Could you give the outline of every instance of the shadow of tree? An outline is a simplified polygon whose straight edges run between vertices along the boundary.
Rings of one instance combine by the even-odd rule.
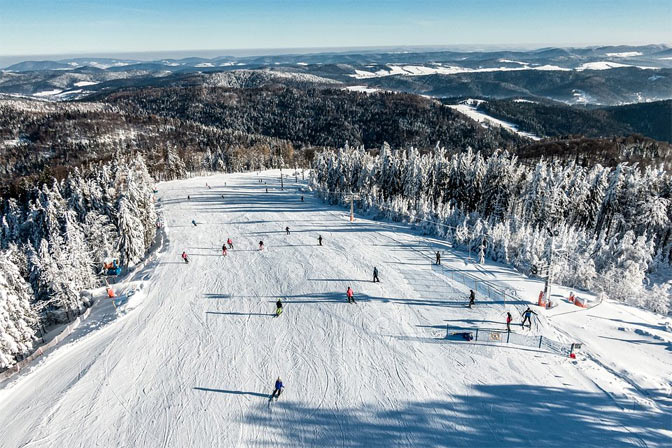
[[[254,408],[245,418],[247,423],[268,428],[268,440],[254,440],[258,445],[291,446],[393,447],[398,446],[431,447],[542,447],[562,447],[573,446],[592,447],[669,446],[670,438],[664,431],[672,430],[672,416],[653,413],[643,409],[625,412],[618,407],[605,394],[550,387],[519,385],[477,385],[467,395],[456,395],[444,400],[409,402],[398,409],[384,410],[365,406],[357,408],[308,407],[293,401],[280,401],[281,413],[269,413],[261,407]]]

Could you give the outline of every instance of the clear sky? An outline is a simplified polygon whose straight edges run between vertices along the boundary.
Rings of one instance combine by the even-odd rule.
[[[186,1],[164,0],[0,0],[0,55],[32,55],[190,50],[322,47],[465,45],[537,47],[550,45],[573,46],[619,44],[672,43],[672,0],[337,0],[213,0]]]

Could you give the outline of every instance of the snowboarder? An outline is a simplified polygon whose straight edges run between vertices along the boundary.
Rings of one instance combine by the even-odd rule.
[[[231,238],[228,238],[227,240],[228,248],[230,249],[234,249],[233,243]]]
[[[264,248],[264,244],[263,241],[260,241],[259,244],[259,249],[261,252]]]
[[[322,246],[322,238],[320,234],[318,237],[318,240],[319,246]]]
[[[197,226],[197,224],[195,220],[192,220],[192,224],[195,226]]]
[[[512,316],[510,312],[507,312],[506,323],[507,328],[507,332],[511,333],[511,329],[510,325],[512,321]]]
[[[434,264],[438,265],[442,264],[441,263],[440,257],[441,259],[440,253],[438,250],[436,253],[436,263]]]
[[[228,255],[227,250],[226,244],[225,243],[222,247],[222,254],[223,256],[227,256]]]
[[[188,255],[187,255],[186,251],[183,251],[182,256],[182,258],[185,263],[189,263]]]
[[[529,322],[529,326],[531,329],[531,316],[532,314],[537,315],[537,313],[531,310],[532,309],[528,306],[526,310],[523,313],[524,318],[521,324],[521,328],[525,326],[525,322]]]
[[[380,282],[378,275],[378,271],[377,267],[374,267],[373,272],[373,282]]]
[[[354,293],[350,286],[348,286],[346,293],[348,299],[348,303],[355,303],[354,297]]]
[[[286,230],[286,235],[290,235],[290,230],[288,226],[284,229]]]
[[[275,317],[279,317],[282,314],[283,310],[283,305],[280,298],[276,303],[276,312]]]
[[[275,387],[269,401],[273,399],[274,398],[277,400],[282,392],[282,389],[284,389],[284,386],[280,377],[278,377],[275,383]]]
[[[474,291],[470,289],[470,296],[468,308],[472,308],[472,304],[473,306],[475,303],[475,293]]]

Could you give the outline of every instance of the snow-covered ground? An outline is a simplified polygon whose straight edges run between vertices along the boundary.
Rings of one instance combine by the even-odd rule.
[[[468,116],[474,120],[480,123],[485,127],[491,127],[493,126],[502,127],[513,133],[529,138],[536,141],[540,140],[540,137],[534,134],[519,130],[516,125],[493,117],[477,110],[475,106],[470,102],[475,100],[467,100],[467,102],[455,105],[449,105],[448,107],[452,108]]]
[[[155,259],[118,290],[142,291],[134,308],[116,317],[108,301],[102,302],[77,334],[10,381],[0,393],[0,443],[3,447],[182,446],[347,446],[469,447],[536,446],[669,447],[672,440],[672,405],[670,401],[670,320],[608,301],[586,311],[565,303],[550,311],[541,311],[533,329],[522,331],[587,344],[576,360],[532,348],[446,338],[446,325],[502,329],[506,310],[519,321],[519,311],[535,298],[541,284],[499,264],[473,264],[438,240],[424,237],[402,224],[371,221],[360,217],[350,224],[346,210],[325,205],[287,178],[282,192],[277,173],[222,175],[163,183],[157,186],[168,239]],[[460,279],[462,274],[518,292],[519,300],[478,297],[475,309],[465,307],[470,283]],[[278,402],[269,403],[268,396],[278,375],[287,387]],[[277,298],[284,298],[285,312],[278,318],[272,317]],[[222,258],[221,245],[230,236],[236,248]],[[345,302],[345,288],[353,286],[357,305]],[[443,251],[443,266],[431,264],[435,250]],[[374,265],[380,270],[381,283],[370,282]],[[183,249],[191,256],[189,265],[179,259]],[[554,287],[559,299],[568,291]],[[256,250],[261,239],[267,249]]]

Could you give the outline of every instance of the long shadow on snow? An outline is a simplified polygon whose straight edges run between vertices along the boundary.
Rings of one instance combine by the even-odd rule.
[[[293,401],[280,401],[282,414],[269,413],[262,407],[251,407],[244,420],[248,424],[267,429],[256,436],[255,444],[291,447],[300,446],[387,447],[399,446],[438,447],[505,447],[538,446],[551,447],[584,446],[626,447],[637,446],[665,446],[669,444],[669,436],[660,432],[672,428],[672,417],[643,411],[623,412],[604,394],[562,388],[527,385],[476,385],[464,394],[449,395],[444,399],[403,402],[393,409],[382,409],[368,405],[351,408],[336,408],[332,406],[312,407]]]
[[[267,394],[255,392],[247,392],[231,390],[218,389],[199,387],[195,387],[192,389],[196,390],[210,392],[222,393],[236,395],[246,395],[251,396],[268,398],[270,394]]]
[[[263,313],[252,313],[230,312],[220,312],[206,311],[205,315],[206,314],[222,315],[243,316],[268,316],[272,317],[276,315],[275,314]]]

